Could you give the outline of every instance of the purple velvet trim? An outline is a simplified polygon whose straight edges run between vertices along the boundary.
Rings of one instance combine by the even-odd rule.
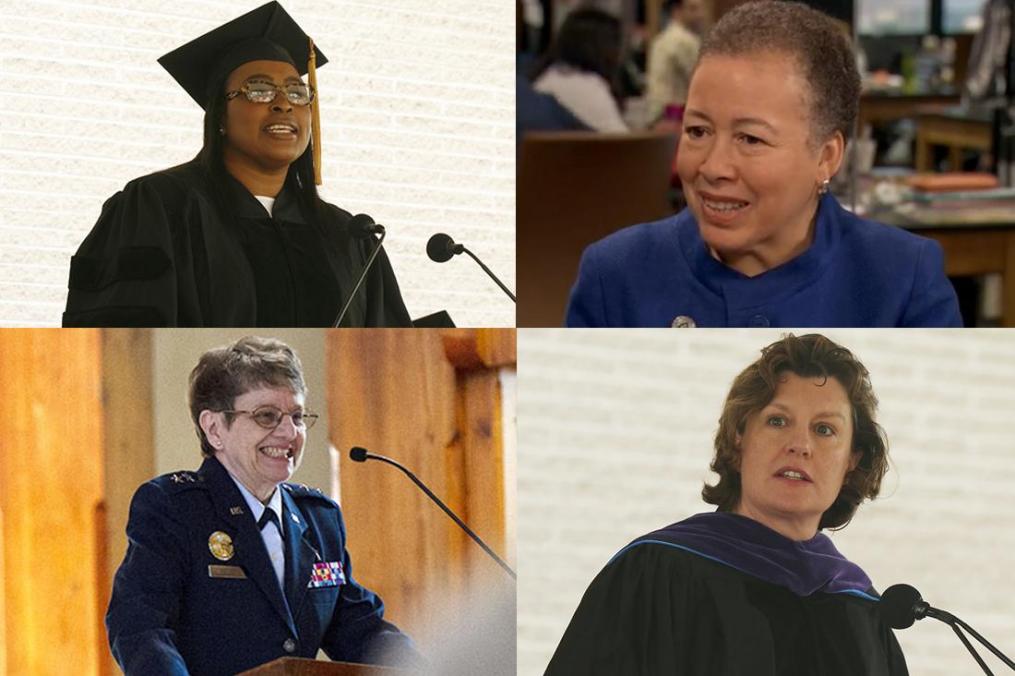
[[[799,596],[808,596],[816,592],[834,593],[851,592],[869,593],[872,587],[871,581],[862,569],[841,555],[827,536],[821,533],[806,541],[794,541],[760,523],[741,515],[725,512],[699,514],[639,538],[629,546],[653,541],[673,544],[699,555],[712,559],[770,583],[784,587]]]

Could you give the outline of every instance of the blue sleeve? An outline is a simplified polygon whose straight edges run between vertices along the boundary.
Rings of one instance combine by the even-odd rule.
[[[924,240],[918,257],[909,302],[904,313],[900,326],[904,327],[953,328],[962,328],[962,321],[954,288],[944,272],[943,252],[939,243],[932,240]]]
[[[171,676],[187,676],[188,670],[176,646],[176,626],[186,566],[184,528],[175,518],[166,495],[158,485],[149,482],[140,487],[132,500],[127,528],[128,546],[126,556],[115,576],[106,622],[112,654],[126,676],[157,674]]]
[[[420,666],[425,663],[411,639],[391,623],[384,621],[384,605],[381,598],[354,580],[350,555],[344,545],[346,541],[346,532],[341,513],[337,512],[338,527],[343,545],[342,566],[347,581],[342,587],[332,620],[322,639],[321,648],[332,660],[376,664],[384,664],[402,666]]]
[[[605,299],[601,276],[601,267],[598,262],[596,245],[594,244],[586,248],[581,257],[577,279],[571,291],[566,313],[565,327],[600,327],[607,326],[605,314]]]

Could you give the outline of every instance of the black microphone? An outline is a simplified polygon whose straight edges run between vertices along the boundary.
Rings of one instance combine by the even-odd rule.
[[[408,469],[396,461],[388,457],[371,453],[361,447],[354,447],[350,450],[349,457],[356,462],[364,462],[369,459],[378,460],[394,466],[402,471],[461,528],[497,563],[514,579],[516,579],[516,573],[476,534],[421,481]]]
[[[430,238],[427,244],[427,253],[430,259],[436,262],[445,262],[451,259],[455,255],[462,253],[464,250],[464,246],[460,244],[456,244],[451,237],[443,233],[437,233]]]
[[[515,303],[517,298],[501,281],[476,255],[463,245],[455,242],[449,235],[442,233],[436,233],[429,239],[426,247],[429,258],[435,262],[442,263],[463,252],[469,255],[508,296]]]
[[[916,620],[928,617],[940,620],[950,626],[986,674],[993,674],[960,629],[964,629],[999,658],[1015,672],[1015,664],[970,626],[950,613],[933,607],[923,600],[918,590],[908,584],[897,584],[886,589],[878,603],[878,609],[884,621],[892,628],[903,629],[910,627]]]
[[[380,238],[376,240],[376,244],[368,259],[360,276],[335,321],[332,327],[339,327],[357,292],[362,285],[376,257],[380,251],[386,235],[385,227],[377,223],[367,214],[358,214],[350,219],[347,225],[353,238],[358,239],[374,238],[374,234],[379,234]]]
[[[364,214],[359,214],[352,217],[347,226],[352,236],[358,239],[364,239],[368,236],[378,234],[383,235],[385,232],[385,226],[375,223],[371,216]]]

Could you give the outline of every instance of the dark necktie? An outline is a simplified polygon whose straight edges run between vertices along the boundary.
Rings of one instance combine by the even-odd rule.
[[[262,515],[257,524],[259,530],[263,529],[266,525],[270,523],[274,524],[282,538],[283,552],[285,559],[282,588],[287,602],[291,605],[293,600],[292,575],[289,549],[276,513],[271,509],[266,507]]]
[[[266,507],[263,512],[261,517],[257,523],[258,529],[260,531],[269,523],[273,523],[278,530],[279,534],[282,535],[282,530],[277,515],[274,510]]]

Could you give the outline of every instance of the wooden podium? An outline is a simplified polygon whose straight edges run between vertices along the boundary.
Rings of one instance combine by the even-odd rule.
[[[299,658],[286,657],[277,659],[261,666],[243,672],[238,676],[413,676],[420,673],[414,670],[363,664],[340,662],[330,662]]]

